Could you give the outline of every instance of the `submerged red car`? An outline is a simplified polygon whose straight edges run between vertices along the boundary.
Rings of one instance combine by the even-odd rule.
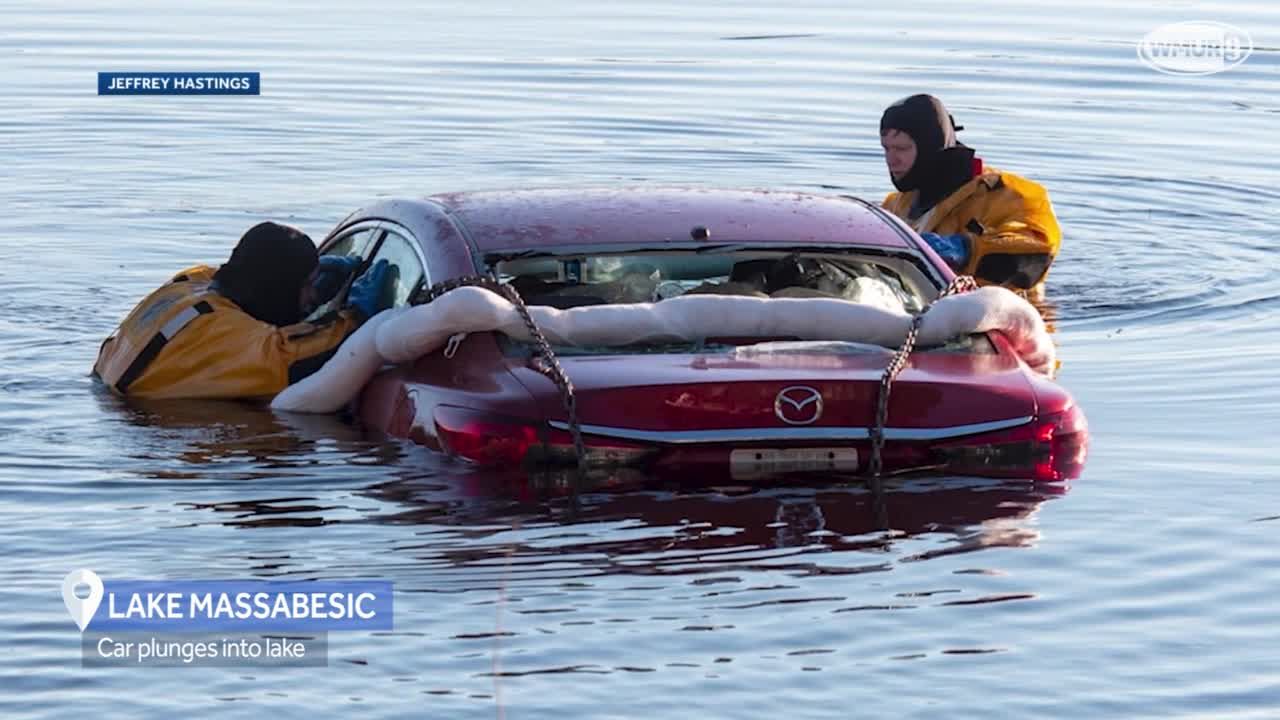
[[[518,290],[528,305],[567,308],[616,303],[653,303],[688,294],[841,298],[912,314],[927,306],[954,277],[943,261],[905,225],[875,205],[850,197],[780,192],[634,189],[478,192],[379,202],[344,219],[323,243],[320,251],[387,260],[399,269],[396,304],[409,304],[423,288],[453,278],[488,274]],[[588,466],[658,476],[673,473],[708,481],[747,481],[795,473],[866,474],[879,384],[892,350],[864,343],[803,341],[782,337],[708,337],[684,343],[637,343],[623,347],[562,346],[553,349],[573,388]],[[917,348],[893,386],[882,454],[885,473],[924,472],[1055,481],[1076,477],[1083,466],[1087,440],[1085,417],[1066,391],[1026,365],[1000,331],[961,336],[943,344]],[[479,333],[409,363],[386,368],[365,386],[355,405],[367,425],[475,463],[526,467],[575,458],[562,390],[537,368],[533,345],[496,333]]]

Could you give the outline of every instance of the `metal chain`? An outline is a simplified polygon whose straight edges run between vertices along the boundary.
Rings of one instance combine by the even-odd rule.
[[[535,370],[552,381],[560,392],[562,403],[567,415],[579,478],[585,477],[587,458],[577,413],[576,399],[573,385],[555,355],[549,342],[536,324],[521,296],[514,287],[501,283],[495,276],[467,276],[444,281],[428,287],[422,287],[411,297],[411,304],[418,305],[428,303],[454,289],[466,286],[482,287],[498,294],[511,302],[520,315],[535,346]]]
[[[902,345],[897,351],[882,374],[878,391],[875,421],[871,431],[871,455],[869,468],[874,490],[879,494],[883,465],[882,455],[884,442],[884,431],[887,423],[889,400],[893,382],[905,367],[914,346],[925,315],[935,302],[947,296],[971,291],[978,288],[973,276],[957,276],[929,305],[915,315]]]

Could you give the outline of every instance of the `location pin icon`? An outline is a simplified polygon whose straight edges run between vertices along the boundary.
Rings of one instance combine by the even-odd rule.
[[[80,569],[71,572],[65,578],[62,585],[62,595],[66,606],[71,616],[82,632],[98,608],[104,593],[104,587],[100,577],[90,570]],[[78,598],[75,593],[75,588],[82,584],[88,585],[90,590],[87,598]]]

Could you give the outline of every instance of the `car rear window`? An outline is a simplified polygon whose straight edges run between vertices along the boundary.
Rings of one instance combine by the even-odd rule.
[[[514,287],[529,304],[564,309],[590,305],[657,302],[689,294],[741,295],[765,298],[834,298],[873,305],[897,313],[917,313],[937,291],[917,274],[906,278],[901,270],[911,265],[889,256],[843,251],[778,249],[766,251],[656,252],[617,254],[546,254],[493,260],[491,264],[501,281]],[[795,338],[708,338],[696,342],[590,347],[556,347],[556,353],[566,356],[625,354],[852,354],[889,352],[883,347],[863,343],[834,341],[801,341]],[[923,352],[996,353],[995,347],[984,334],[960,337],[943,345],[917,348]],[[523,356],[532,350],[529,345],[503,338],[502,343],[507,352]]]
[[[657,302],[687,294],[713,294],[792,298],[834,298],[870,304],[895,312],[917,312],[925,302],[922,290],[905,279],[880,257],[850,253],[778,250],[705,253],[695,252],[549,256],[500,260],[495,268],[501,279],[516,288],[530,305],[546,305],[563,308],[597,304]]]

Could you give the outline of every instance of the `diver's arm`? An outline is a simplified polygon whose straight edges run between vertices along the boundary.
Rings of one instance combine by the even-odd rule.
[[[236,375],[237,395],[243,397],[273,396],[289,385],[318,370],[332,355],[343,341],[358,326],[359,315],[351,311],[344,310],[320,321],[279,327],[244,316],[251,326],[246,328],[248,336],[235,339],[228,337],[227,342],[240,344],[243,348],[236,367],[227,367],[227,373]]]
[[[1061,240],[1061,232],[1046,193],[1035,183],[1025,182],[1016,187],[1004,186],[989,200],[984,217],[974,219],[981,227],[965,228],[972,234],[971,257],[965,271],[985,281],[1023,289],[1029,288],[1042,281],[1057,253]]]
[[[1004,185],[990,204],[987,218],[982,220],[983,228],[976,238],[981,254],[996,252],[1008,252],[1021,254],[1040,253],[1055,257],[1061,242],[1061,232],[1048,197],[1044,190],[1037,185],[1028,182],[1017,188]]]

